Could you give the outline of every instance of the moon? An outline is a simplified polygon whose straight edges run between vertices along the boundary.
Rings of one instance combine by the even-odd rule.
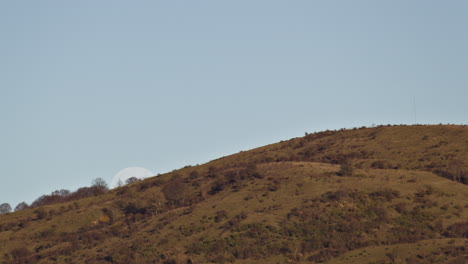
[[[147,169],[140,167],[129,167],[121,170],[112,178],[111,184],[111,188],[113,188],[117,187],[119,180],[121,180],[123,184],[128,178],[135,177],[139,179],[143,179],[148,177],[155,176],[152,172]]]

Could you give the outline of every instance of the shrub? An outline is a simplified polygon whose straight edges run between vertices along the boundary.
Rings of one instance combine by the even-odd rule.
[[[21,264],[25,263],[32,263],[28,260],[31,258],[32,254],[27,248],[23,247],[19,247],[12,250],[10,254],[11,254],[11,256],[14,261],[13,263]]]
[[[386,162],[381,160],[377,160],[379,161],[376,161],[371,164],[371,168],[378,169],[385,169],[386,167]]]
[[[399,203],[394,205],[394,209],[399,213],[401,214],[409,212],[408,211],[408,204],[404,203]]]
[[[336,174],[339,176],[352,176],[353,172],[353,165],[351,161],[352,160],[346,160],[340,165],[340,169],[338,173]]]
[[[400,195],[398,191],[390,189],[384,189],[382,190],[370,193],[369,196],[374,199],[380,199],[389,202],[393,200],[394,198],[398,198]]]
[[[106,216],[109,220],[105,222],[109,222],[111,224],[115,221],[115,217],[113,212],[107,208],[102,208],[101,211],[103,212],[104,216]]]
[[[146,214],[147,210],[147,208],[145,207],[138,207],[135,203],[131,202],[130,202],[125,205],[123,205],[122,210],[122,212],[126,215],[134,215],[139,213],[140,214]]]
[[[339,191],[332,192],[330,191],[323,194],[322,193],[322,197],[320,200],[321,202],[338,201],[343,200],[349,197],[350,192],[347,190],[337,190]]]
[[[221,211],[216,212],[216,214],[214,218],[214,222],[218,223],[219,222],[223,220],[223,219],[227,219],[228,218],[227,213],[225,210],[221,210]]]
[[[216,178],[218,173],[218,169],[216,167],[212,166],[211,165],[208,169],[207,176],[209,178]]]
[[[214,195],[224,190],[226,183],[224,181],[220,180],[216,180],[211,187],[210,192],[209,190],[208,194],[213,195]]]
[[[175,176],[172,180],[163,186],[162,191],[165,197],[171,205],[182,205],[186,201],[188,197],[187,193],[188,189],[184,182],[179,176]]]
[[[199,175],[198,171],[195,170],[193,171],[189,174],[189,178],[191,179],[195,179],[199,177]]]
[[[444,232],[444,235],[448,237],[455,237],[468,238],[468,221],[464,222],[458,223],[456,223],[448,227],[446,232]]]
[[[140,181],[141,180],[135,177],[131,177],[129,178],[125,181],[126,186],[127,185]]]
[[[253,179],[253,178],[262,179],[264,176],[257,171],[257,167],[255,163],[249,163],[246,167],[244,171],[248,178]]]
[[[44,208],[39,208],[34,211],[34,212],[36,215],[37,219],[43,219],[47,217],[47,213]]]

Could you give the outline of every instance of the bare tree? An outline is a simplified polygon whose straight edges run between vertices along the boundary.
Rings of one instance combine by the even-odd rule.
[[[65,189],[60,189],[62,190],[57,190],[51,193],[52,196],[60,196],[65,197],[70,195],[71,193],[70,191]]]
[[[124,185],[121,179],[119,179],[117,183],[117,186],[115,187],[122,187]]]
[[[95,179],[94,179],[92,183],[92,186],[95,187],[103,187],[108,188],[108,186],[106,182],[103,178],[99,177]]]
[[[20,203],[16,206],[14,210],[15,212],[23,210],[29,208],[29,206],[26,202],[22,202]]]
[[[92,183],[92,188],[94,196],[95,195],[99,195],[104,193],[108,191],[108,186],[106,182],[103,178],[97,177],[99,178],[94,179]]]
[[[133,177],[128,178],[125,183],[128,185],[129,184],[131,184],[139,181],[140,179],[137,178],[133,176]]]
[[[6,214],[11,212],[12,210],[11,206],[9,205],[11,204],[5,203],[4,203],[0,205],[0,215],[2,214]]]

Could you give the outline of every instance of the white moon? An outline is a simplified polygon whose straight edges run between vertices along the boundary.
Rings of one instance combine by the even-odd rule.
[[[135,177],[139,179],[142,179],[153,176],[155,175],[147,169],[140,167],[129,167],[119,171],[112,179],[111,184],[111,188],[113,188],[117,187],[119,180],[121,180],[123,184],[128,178]]]

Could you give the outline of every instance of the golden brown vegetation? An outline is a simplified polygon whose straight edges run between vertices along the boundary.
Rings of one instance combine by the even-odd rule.
[[[398,126],[322,132],[225,157],[197,167],[187,167],[167,174],[137,182],[94,196],[72,201],[55,203],[0,216],[0,263],[263,263],[462,263],[466,261],[468,242],[468,185],[463,185],[468,157],[468,128],[463,126]]]

